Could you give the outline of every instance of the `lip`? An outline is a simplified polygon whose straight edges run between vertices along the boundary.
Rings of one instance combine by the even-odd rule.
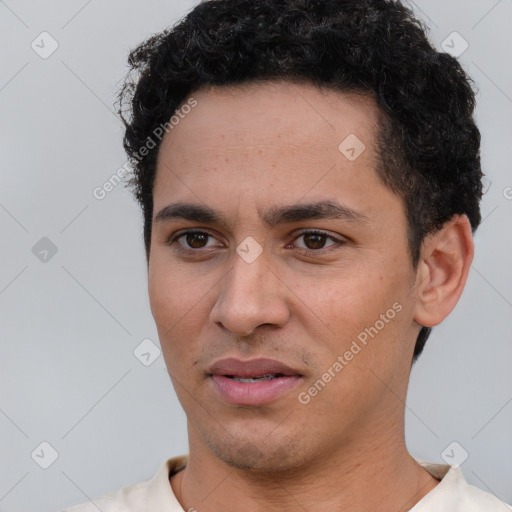
[[[286,376],[296,375],[300,375],[300,372],[278,361],[266,358],[260,358],[244,361],[234,358],[227,358],[215,362],[210,368],[210,374],[215,375],[226,375],[246,378],[255,377],[267,374],[282,374]]]
[[[262,358],[243,361],[232,357],[215,362],[210,368],[209,376],[216,392],[222,400],[232,405],[247,406],[259,406],[267,404],[276,400],[296,387],[302,378],[300,372],[276,360]],[[266,381],[244,383],[236,381],[231,377],[246,378],[253,378],[269,374],[280,374],[276,377]]]

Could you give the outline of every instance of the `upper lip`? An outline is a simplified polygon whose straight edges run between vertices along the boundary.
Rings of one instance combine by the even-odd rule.
[[[217,375],[232,376],[248,378],[271,374],[294,375],[300,375],[300,372],[278,361],[265,358],[258,358],[244,361],[234,358],[226,358],[216,362],[211,366],[209,371],[210,375]]]

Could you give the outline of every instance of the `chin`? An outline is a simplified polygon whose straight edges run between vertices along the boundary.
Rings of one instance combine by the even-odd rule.
[[[224,438],[222,441],[207,439],[207,446],[214,455],[232,468],[249,471],[267,473],[281,472],[296,469],[305,463],[304,451],[299,448],[296,442],[289,440],[274,440],[274,443],[258,441],[252,442],[249,440],[240,439],[238,440],[230,439],[229,445]]]

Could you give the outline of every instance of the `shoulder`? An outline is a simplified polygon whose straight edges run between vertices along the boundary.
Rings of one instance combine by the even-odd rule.
[[[499,499],[494,495],[468,483],[465,479],[460,466],[454,466],[444,465],[417,460],[429,473],[441,482],[412,508],[410,512],[430,512],[435,511],[466,512],[512,512],[512,507]]]
[[[149,482],[141,482],[131,485],[125,486],[118,490],[101,496],[80,504],[75,505],[62,512],[98,512],[99,509],[103,512],[130,512],[147,510],[144,502],[145,496]]]
[[[460,506],[461,510],[465,510],[473,512],[508,512],[512,511],[512,506],[500,500],[496,496],[477,487],[466,483],[464,487],[464,491],[460,497]]]
[[[179,512],[183,510],[176,499],[169,481],[169,475],[179,470],[186,464],[187,456],[178,456],[166,460],[160,467],[157,473],[149,480],[125,486],[116,491],[108,493],[83,503],[75,505],[62,511],[63,512],[152,512],[156,510],[170,512]]]

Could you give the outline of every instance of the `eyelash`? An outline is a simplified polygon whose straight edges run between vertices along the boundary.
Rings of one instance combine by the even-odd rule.
[[[298,248],[304,256],[317,256],[320,254],[325,254],[326,252],[336,248],[336,246],[342,246],[348,243],[344,240],[338,239],[327,233],[322,231],[313,229],[313,230],[304,229],[295,237],[294,241],[305,235],[319,235],[336,243],[326,248],[314,249],[308,249]],[[190,234],[202,234],[212,238],[216,238],[206,231],[196,230],[187,230],[172,237],[168,240],[167,244],[171,246],[178,240],[183,237]],[[206,248],[192,249],[187,249],[179,244],[178,251],[185,254],[197,254]]]

